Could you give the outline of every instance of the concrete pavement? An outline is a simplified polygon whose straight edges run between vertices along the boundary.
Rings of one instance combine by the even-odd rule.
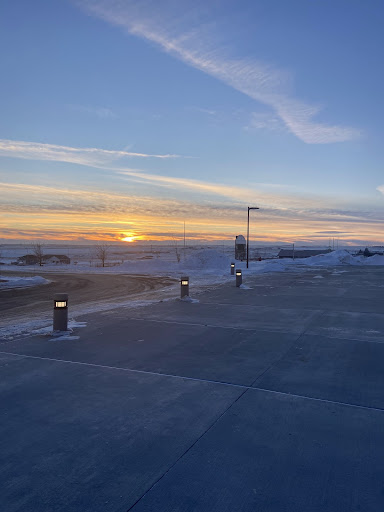
[[[0,395],[2,419],[0,429],[0,490],[7,512],[26,511],[194,511],[346,511],[381,512],[384,508],[384,445],[383,441],[384,419],[384,272],[382,268],[339,267],[264,275],[243,280],[251,289],[236,289],[234,282],[198,296],[199,303],[168,301],[137,310],[120,309],[78,318],[88,324],[74,333],[81,339],[55,340],[49,337],[33,337],[0,344]]]

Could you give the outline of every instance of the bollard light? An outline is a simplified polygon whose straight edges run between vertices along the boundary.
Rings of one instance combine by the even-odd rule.
[[[181,298],[188,296],[189,296],[189,277],[185,276],[183,277],[181,277]]]
[[[68,331],[68,294],[54,294],[54,301],[53,324],[53,331]]]
[[[231,263],[231,275],[234,275],[235,271],[235,263]]]
[[[236,287],[240,287],[240,286],[242,283],[242,270],[240,269],[236,269]]]

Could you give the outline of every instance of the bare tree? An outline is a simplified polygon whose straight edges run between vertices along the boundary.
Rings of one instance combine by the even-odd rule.
[[[44,250],[44,244],[43,244],[40,242],[34,242],[32,245],[32,252],[36,257],[40,266],[44,265],[43,264]]]
[[[96,258],[100,260],[103,268],[105,265],[108,254],[110,247],[110,245],[106,244],[99,244],[95,246],[95,254]]]

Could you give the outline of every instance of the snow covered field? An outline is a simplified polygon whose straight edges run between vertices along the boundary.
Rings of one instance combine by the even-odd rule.
[[[10,263],[28,252],[25,247],[2,248],[2,269],[8,273],[13,271],[29,273],[30,277],[2,277],[1,287],[22,287],[45,284],[47,280],[39,277],[39,271],[61,273],[78,273],[85,274],[89,273],[147,275],[168,276],[178,278],[184,275],[188,276],[197,284],[205,282],[208,276],[211,284],[218,284],[231,279],[229,271],[231,262],[235,262],[237,268],[242,269],[244,275],[252,275],[273,272],[283,272],[287,270],[302,271],[312,267],[326,267],[356,265],[362,266],[369,265],[384,265],[384,256],[375,255],[370,257],[354,256],[348,251],[343,249],[334,251],[330,253],[301,259],[280,259],[276,258],[277,248],[265,248],[264,253],[269,257],[260,261],[250,260],[248,270],[245,261],[235,261],[233,255],[233,247],[187,247],[186,251],[172,247],[157,247],[153,249],[133,248],[129,250],[118,247],[110,248],[105,267],[100,266],[100,262],[90,256],[93,248],[85,247],[67,249],[66,254],[70,256],[71,264],[51,265],[47,264],[42,267],[35,265],[27,266],[14,265]],[[47,254],[63,254],[65,250],[61,247],[53,247],[46,251]],[[256,254],[262,254],[262,250],[258,249]],[[255,254],[255,248],[251,253]]]

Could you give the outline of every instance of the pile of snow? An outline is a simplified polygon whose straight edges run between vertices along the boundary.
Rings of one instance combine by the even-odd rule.
[[[230,260],[228,256],[216,250],[210,249],[202,249],[184,258],[182,253],[180,257],[180,262],[162,258],[144,259],[125,262],[117,266],[102,269],[98,268],[98,272],[110,273],[144,274],[156,275],[179,276],[184,273],[188,275],[216,273],[221,274],[228,272],[230,267]]]
[[[305,264],[309,266],[328,266],[349,265],[353,265],[360,264],[360,257],[355,257],[351,255],[348,251],[344,250],[338,250],[332,252],[298,260],[301,263]]]
[[[332,252],[306,258],[297,258],[293,260],[289,258],[279,259],[272,259],[260,261],[254,261],[250,262],[249,269],[245,269],[245,262],[236,262],[236,268],[241,268],[248,274],[260,274],[274,272],[282,272],[290,270],[297,271],[305,271],[306,268],[317,267],[353,266],[355,266],[384,265],[384,256],[377,255],[370,257],[358,256],[354,256],[345,250],[338,250]]]
[[[42,285],[50,283],[50,281],[40,276],[26,277],[0,276],[0,289],[24,288]]]
[[[362,263],[365,265],[374,265],[372,266],[380,265],[378,266],[384,265],[384,256],[380,255],[375,255],[373,256],[364,258],[364,257],[359,257],[364,259],[365,261]]]
[[[354,256],[345,250],[338,250],[325,254],[323,254],[304,259],[296,260],[296,261],[309,266],[327,266],[350,265],[384,265],[384,256],[377,255],[369,257],[359,256]]]
[[[121,272],[133,274],[161,274],[168,273],[177,263],[167,261],[163,259],[157,258],[155,259],[138,260],[128,261],[123,263],[117,266],[106,268],[96,267],[98,268],[93,268],[93,271],[108,273],[121,273]]]
[[[180,266],[182,270],[189,271],[197,270],[204,273],[219,272],[228,272],[230,268],[230,261],[229,257],[221,252],[211,249],[202,249],[189,256],[183,261],[180,262]]]

